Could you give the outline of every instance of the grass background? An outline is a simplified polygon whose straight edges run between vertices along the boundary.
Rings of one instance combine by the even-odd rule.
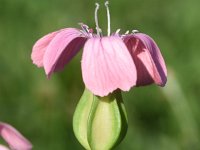
[[[57,73],[52,76],[51,80],[47,80],[43,69],[39,69],[33,65],[30,58],[32,46],[37,39],[50,32],[66,27],[79,27],[77,23],[83,22],[95,29],[94,18],[95,1],[91,0],[42,0],[0,0],[0,120],[12,124],[32,142],[35,150],[79,150],[83,149],[76,140],[72,130],[72,119],[73,113],[84,88],[81,75],[80,61],[81,57],[81,53],[67,65],[63,72]],[[199,98],[200,94],[200,29],[200,21],[199,17],[200,11],[200,1],[196,0],[170,0],[166,1],[156,0],[110,0],[111,22],[112,32],[121,27],[123,33],[127,30],[136,29],[149,35],[157,42],[164,56],[168,69],[168,82],[165,88],[160,88],[154,85],[140,88],[135,88],[123,95],[129,119],[129,129],[126,137],[122,143],[115,149],[122,150],[200,150],[200,102]],[[99,14],[99,21],[105,35],[107,23],[105,7],[101,7]],[[98,2],[103,6],[104,0]]]

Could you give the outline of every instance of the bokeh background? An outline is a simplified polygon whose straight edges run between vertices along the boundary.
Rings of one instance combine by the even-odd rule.
[[[81,53],[72,60],[62,72],[53,75],[50,80],[47,79],[43,69],[38,69],[32,62],[30,58],[32,46],[37,39],[50,32],[66,27],[79,27],[78,22],[84,22],[94,29],[94,5],[95,1],[91,0],[6,0],[0,0],[0,120],[12,124],[30,140],[34,146],[34,150],[79,150],[83,149],[75,138],[72,128],[72,117],[77,103],[84,89],[84,86],[82,81],[80,65]],[[166,1],[158,0],[110,0],[111,22],[112,32],[121,27],[123,33],[127,30],[136,29],[149,35],[157,42],[165,58],[168,69],[168,82],[165,88],[161,88],[153,85],[147,87],[135,88],[130,91],[123,94],[129,120],[129,129],[126,137],[122,143],[115,149],[120,150],[200,150],[200,51],[200,0],[170,0]],[[104,1],[98,1],[102,6],[99,12],[99,19],[100,25],[105,35],[107,23]]]

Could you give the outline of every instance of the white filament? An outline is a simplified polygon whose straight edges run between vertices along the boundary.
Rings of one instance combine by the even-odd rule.
[[[110,36],[110,31],[111,33],[110,28],[110,18],[109,5],[108,7],[109,3],[110,2],[106,1],[105,4],[107,12],[108,28],[107,31],[108,36]]]
[[[98,19],[98,10],[100,5],[97,3],[94,4],[96,5],[95,12],[95,22],[96,26],[97,34],[98,35],[100,36],[101,32],[101,30],[99,26]]]

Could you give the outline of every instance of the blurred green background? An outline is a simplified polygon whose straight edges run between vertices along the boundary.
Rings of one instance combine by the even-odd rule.
[[[75,107],[84,89],[84,86],[82,81],[80,65],[81,53],[77,56],[67,66],[63,72],[54,74],[50,80],[47,79],[43,69],[38,69],[32,62],[30,58],[32,46],[37,39],[50,32],[66,27],[79,27],[77,23],[84,22],[94,29],[94,5],[95,1],[88,0],[0,0],[0,120],[12,124],[32,142],[35,150],[79,150],[83,149],[76,140],[72,130],[72,118]],[[199,99],[200,95],[200,29],[200,0],[170,0],[166,1],[158,0],[110,0],[111,22],[112,32],[121,27],[123,33],[127,30],[136,29],[149,35],[157,42],[164,56],[168,69],[168,83],[163,89],[153,85],[147,87],[135,88],[130,91],[123,94],[124,99],[129,119],[129,129],[126,137],[122,143],[115,149],[120,150],[200,150],[200,103]],[[107,24],[105,7],[101,7],[99,14],[99,20],[100,24],[105,34]],[[103,6],[104,0],[98,2]]]

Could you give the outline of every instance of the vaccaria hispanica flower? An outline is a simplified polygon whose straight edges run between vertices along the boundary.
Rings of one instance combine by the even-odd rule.
[[[33,63],[39,67],[43,67],[47,76],[50,77],[52,73],[63,69],[64,67],[80,50],[83,46],[83,51],[81,63],[82,73],[83,80],[87,89],[88,89],[94,94],[102,97],[107,95],[118,89],[125,91],[129,91],[132,86],[139,86],[148,85],[155,82],[157,85],[164,86],[167,80],[167,72],[164,60],[157,45],[151,37],[143,33],[133,32],[129,34],[127,33],[120,35],[118,30],[114,33],[110,35],[110,15],[108,6],[108,2],[105,3],[107,9],[108,27],[108,31],[107,36],[103,36],[100,27],[99,28],[97,13],[100,5],[96,3],[95,16],[96,27],[97,33],[95,33],[86,25],[81,23],[82,29],[70,28],[66,28],[48,34],[37,41],[33,47],[31,56]]]
[[[108,6],[108,2],[105,2],[107,12],[108,26],[107,36],[103,36],[102,31],[99,26],[97,14],[100,5],[96,3],[95,15],[96,33],[86,25],[82,23],[80,24],[83,29],[69,28],[62,29],[51,33],[38,40],[33,47],[31,57],[34,63],[39,67],[43,67],[48,78],[55,72],[63,69],[64,67],[80,50],[83,46],[83,51],[81,63],[82,73],[83,80],[85,84],[85,90],[77,105],[73,118],[73,128],[75,136],[84,148],[88,150],[108,150],[112,149],[122,141],[126,134],[128,126],[128,121],[126,112],[121,93],[121,91],[127,91],[134,86],[144,86],[154,83],[161,86],[164,86],[167,80],[167,71],[164,60],[157,45],[151,37],[143,33],[139,33],[137,30],[133,30],[132,33],[119,34],[119,29],[114,33],[111,34],[110,23],[110,14]]]
[[[32,148],[32,146],[30,142],[20,133],[13,127],[10,125],[6,123],[0,122],[0,135],[6,142],[9,146],[9,148],[3,145],[0,145],[0,150],[31,150]]]

